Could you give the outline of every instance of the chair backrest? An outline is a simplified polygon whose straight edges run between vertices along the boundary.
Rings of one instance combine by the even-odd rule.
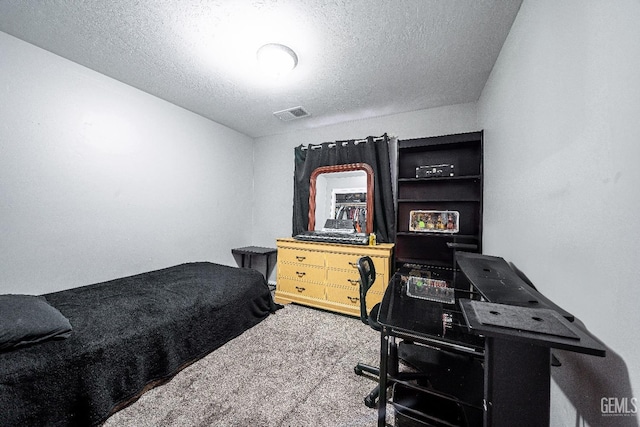
[[[368,313],[366,303],[366,295],[368,291],[374,283],[376,278],[376,273],[373,261],[369,256],[365,256],[358,259],[357,266],[360,276],[360,313],[361,321],[366,324],[369,324],[368,319]]]

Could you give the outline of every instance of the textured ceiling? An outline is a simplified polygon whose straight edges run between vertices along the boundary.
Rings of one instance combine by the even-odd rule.
[[[347,121],[477,100],[520,6],[521,0],[182,0],[29,0],[1,0],[0,5],[0,30],[253,137],[264,136]],[[285,78],[274,80],[260,74],[255,65],[255,52],[263,44],[276,42],[288,45],[298,54],[298,67]],[[301,105],[313,116],[285,123],[274,116],[273,112]]]

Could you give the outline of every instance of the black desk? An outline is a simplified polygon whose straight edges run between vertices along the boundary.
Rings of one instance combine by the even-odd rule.
[[[406,286],[397,273],[392,279],[383,297],[379,313],[378,320],[382,327],[381,334],[380,367],[380,391],[378,407],[378,426],[385,427],[386,410],[387,388],[394,384],[405,384],[398,375],[398,360],[396,344],[397,338],[426,346],[423,350],[438,352],[432,348],[442,349],[451,354],[460,354],[472,359],[482,360],[484,353],[484,342],[481,338],[467,333],[462,313],[456,305],[442,304],[411,297],[406,294]],[[479,384],[471,385],[470,389],[478,390],[477,396],[467,394],[461,399],[446,392],[432,389],[412,388],[432,395],[440,401],[435,404],[441,406],[443,402],[450,402],[476,414],[476,418],[482,419],[482,373],[480,373]],[[450,330],[443,327],[442,314],[451,316],[453,326]],[[437,355],[430,358],[437,359]],[[464,384],[464,377],[460,381]]]
[[[525,283],[502,258],[460,252],[455,255],[462,272],[482,297],[482,301],[456,297],[457,305],[444,305],[407,296],[404,283],[395,275],[383,296],[378,320],[381,326],[379,426],[385,426],[387,391],[389,385],[402,383],[396,374],[398,364],[395,345],[396,338],[427,344],[433,348],[466,354],[483,359],[483,385],[480,396],[459,398],[447,396],[454,403],[471,411],[483,410],[482,425],[496,427],[519,425],[524,421],[531,426],[548,426],[549,422],[551,348],[558,348],[598,356],[605,356],[605,347],[589,333],[572,323],[573,317]],[[440,319],[441,313],[451,315],[454,328],[444,330]]]
[[[550,369],[551,347],[602,357],[607,354],[603,344],[590,334],[573,323],[574,317],[538,292],[521,279],[503,258],[462,252],[457,254],[457,263],[470,282],[483,296],[486,301],[459,300],[470,333],[485,336],[485,398],[486,402],[485,425],[496,427],[509,427],[527,420],[527,425],[545,427],[549,425],[550,409]]]
[[[269,269],[270,263],[270,259],[271,255],[276,254],[278,249],[274,248],[260,247],[252,246],[237,248],[232,249],[232,255],[241,255],[241,267],[245,267],[247,256],[248,258],[248,264],[246,267],[252,268],[253,260],[254,256],[260,257],[265,259],[265,273],[264,271],[265,280],[268,280]]]

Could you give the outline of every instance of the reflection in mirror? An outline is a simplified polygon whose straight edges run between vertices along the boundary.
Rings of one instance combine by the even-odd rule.
[[[373,233],[373,171],[369,165],[364,163],[319,167],[311,174],[310,185],[309,212],[309,230],[322,230],[327,219],[353,219],[357,232],[368,233]]]
[[[366,223],[366,173],[360,169],[355,171],[351,171],[328,173],[323,173],[317,177],[316,186],[316,195],[315,226],[316,230],[321,229],[328,219],[354,219],[357,231],[362,231]]]

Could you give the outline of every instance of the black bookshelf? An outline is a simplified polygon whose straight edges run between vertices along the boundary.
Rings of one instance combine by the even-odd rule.
[[[396,270],[408,263],[424,265],[432,268],[445,278],[452,279],[455,264],[454,255],[456,250],[481,253],[482,247],[483,175],[483,135],[481,131],[461,134],[403,140],[398,141],[397,166],[397,189],[395,258]],[[459,212],[456,231],[429,228],[429,223],[423,228],[416,230],[415,223],[412,230],[409,214],[413,211]],[[446,165],[433,168],[422,168],[430,173],[417,177],[417,168],[435,165]]]

